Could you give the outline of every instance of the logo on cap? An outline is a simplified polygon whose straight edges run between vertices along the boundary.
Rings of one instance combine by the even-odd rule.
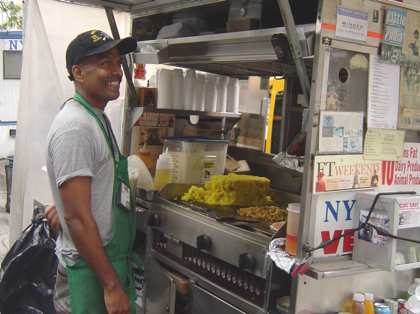
[[[92,43],[97,43],[99,41],[105,41],[109,39],[113,40],[108,36],[108,35],[103,32],[95,30],[94,30],[90,32],[91,36]]]

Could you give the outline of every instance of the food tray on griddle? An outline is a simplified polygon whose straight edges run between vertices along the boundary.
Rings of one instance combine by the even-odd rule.
[[[181,205],[189,208],[193,210],[204,214],[214,219],[219,222],[229,224],[250,231],[254,231],[262,233],[266,235],[271,236],[273,232],[270,227],[271,223],[262,219],[255,218],[243,216],[239,215],[240,210],[243,209],[243,206],[226,206],[212,205],[202,204],[187,202],[180,200],[172,200]],[[261,210],[264,210],[264,206],[261,206]],[[266,206],[269,207],[274,207],[272,206]]]
[[[206,215],[222,223],[226,223],[232,225],[251,231],[257,231],[271,236],[273,232],[270,227],[271,224],[280,220],[272,220],[261,218],[261,217],[266,216],[270,217],[269,212],[283,212],[281,222],[286,220],[287,211],[275,206],[230,206],[212,205],[182,201],[181,198],[189,189],[192,186],[188,184],[170,184],[160,193],[161,197],[165,199]],[[257,217],[251,217],[256,214]]]

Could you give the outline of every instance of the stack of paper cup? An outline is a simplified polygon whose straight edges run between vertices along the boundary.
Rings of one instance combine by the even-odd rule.
[[[162,109],[172,109],[173,102],[172,91],[172,81],[173,83],[172,76],[172,71],[168,69],[159,69],[157,72],[157,81],[158,93],[157,108]]]
[[[216,83],[217,83],[218,75],[208,74],[206,75],[205,90],[205,111],[209,112],[213,112],[217,111],[217,92],[218,92]]]
[[[196,75],[194,70],[188,69],[190,70],[186,70],[184,81],[184,109],[187,110],[192,110],[195,106],[193,102],[194,102],[194,84],[196,79]]]
[[[228,86],[227,107],[227,112],[238,113],[239,113],[239,103],[240,87],[239,80],[234,78],[230,78],[229,81]]]
[[[182,110],[184,109],[184,83],[183,70],[181,69],[175,69],[173,70],[172,71],[172,91],[173,109]]]
[[[205,96],[206,98],[205,91],[205,76],[204,74],[196,73],[196,78],[194,84],[194,93],[193,106],[193,110],[198,111],[205,111]]]
[[[219,76],[217,82],[217,102],[216,111],[219,112],[226,112],[227,108],[227,88],[229,81],[229,77],[223,76]]]

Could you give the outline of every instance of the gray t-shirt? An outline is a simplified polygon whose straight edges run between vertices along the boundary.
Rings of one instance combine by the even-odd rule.
[[[75,262],[79,255],[75,247],[64,219],[64,212],[63,205],[59,191],[59,187],[66,181],[74,177],[83,176],[91,177],[91,210],[99,231],[104,246],[112,237],[112,203],[114,168],[113,158],[105,138],[96,120],[75,100],[71,99],[65,105],[55,118],[52,124],[48,135],[47,162],[47,168],[53,196],[62,228],[57,241],[56,252],[62,264],[64,256],[69,263]],[[98,116],[103,120],[103,110],[94,109]]]

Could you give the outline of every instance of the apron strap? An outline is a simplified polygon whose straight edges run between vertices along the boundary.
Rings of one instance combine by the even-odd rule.
[[[98,116],[94,110],[91,104],[76,91],[74,98],[89,114],[94,117],[98,124],[107,142],[109,148],[113,157],[115,165],[119,160],[121,156],[115,136],[113,132],[109,120],[104,113],[103,116],[105,122],[105,126],[101,119]],[[115,147],[117,151],[116,153],[114,147]]]

